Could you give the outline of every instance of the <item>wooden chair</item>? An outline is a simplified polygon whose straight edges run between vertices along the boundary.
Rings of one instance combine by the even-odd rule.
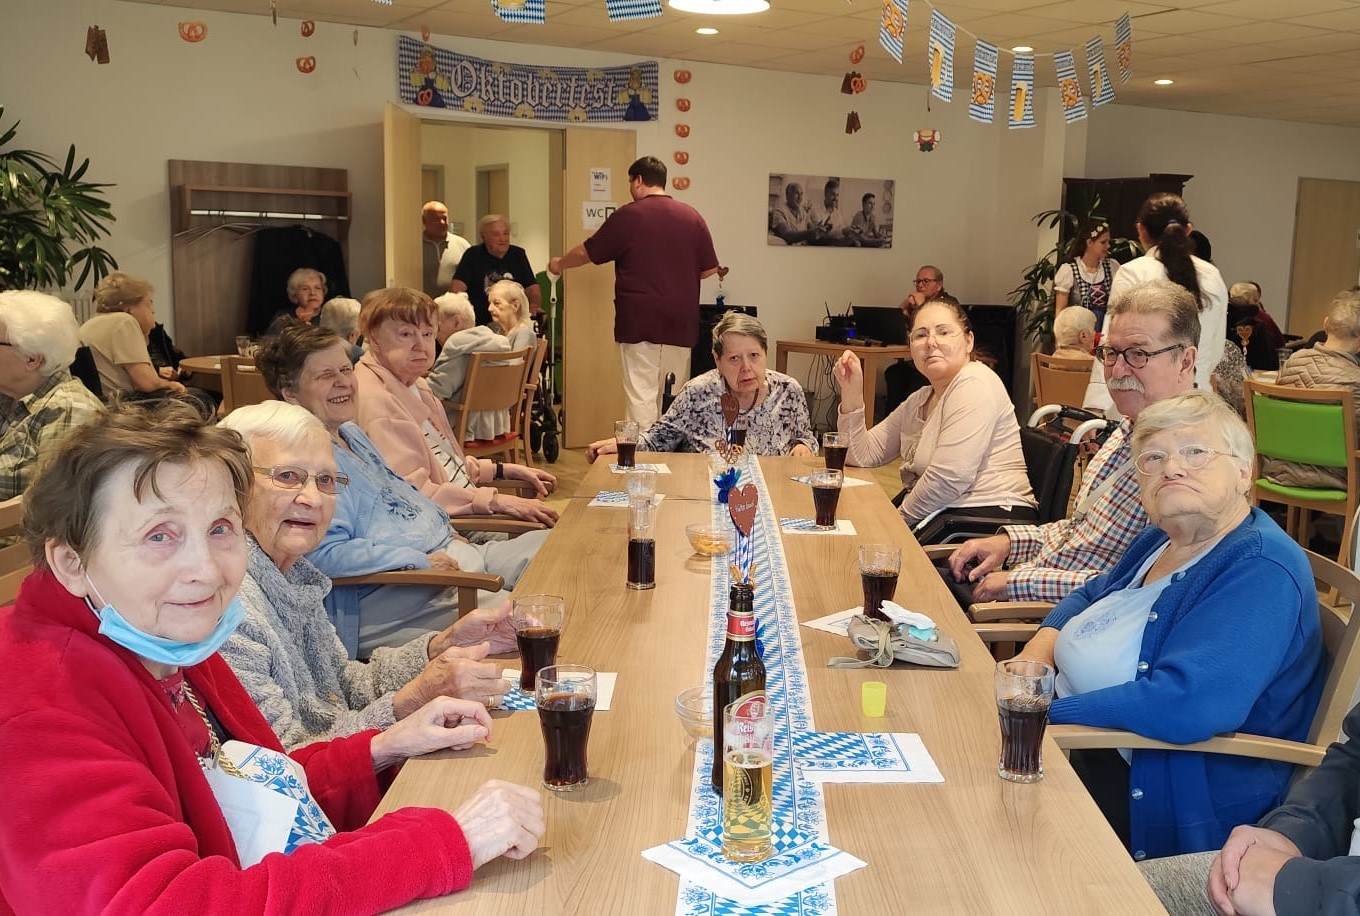
[[[1245,383],[1247,420],[1258,455],[1258,474],[1251,492],[1253,505],[1265,500],[1286,505],[1286,531],[1306,549],[1309,543],[1312,512],[1342,515],[1344,530],[1338,559],[1347,563],[1352,537],[1349,521],[1360,507],[1360,451],[1356,447],[1355,401],[1350,388],[1302,388],[1275,385],[1249,379]],[[1293,487],[1276,483],[1262,474],[1264,463],[1269,457],[1342,470],[1346,480],[1346,489]]]
[[[521,463],[531,466],[533,451],[529,443],[529,432],[531,428],[534,403],[541,381],[541,370],[546,357],[548,342],[546,338],[539,338],[535,354],[526,364],[525,382],[520,407],[512,413],[512,421],[511,430],[520,436],[518,447],[521,455]]]
[[[224,416],[239,407],[255,404],[274,399],[252,359],[235,356],[222,356],[221,361],[221,376],[223,400],[220,415]]]
[[[1216,753],[1278,761],[1311,768],[1320,763],[1328,747],[1339,735],[1343,719],[1350,708],[1360,672],[1360,654],[1356,650],[1357,638],[1360,634],[1360,615],[1353,611],[1360,606],[1360,579],[1353,572],[1322,556],[1306,551],[1319,591],[1335,591],[1349,607],[1340,610],[1319,601],[1326,678],[1322,694],[1305,742],[1295,742],[1273,737],[1236,733],[1219,735],[1204,741],[1186,745],[1169,744],[1124,731],[1077,725],[1050,725],[1047,730],[1065,753],[1073,749],[1128,748]]]
[[[8,605],[15,600],[22,582],[32,570],[31,554],[27,544],[21,541],[0,549],[0,605]],[[0,535],[7,539],[19,534],[22,524],[23,510],[22,495],[0,503]]]
[[[455,436],[462,445],[465,454],[479,457],[506,456],[510,461],[523,447],[523,435],[517,427],[516,414],[520,411],[533,348],[526,348],[518,351],[472,353],[454,428]],[[472,413],[481,411],[506,411],[511,417],[511,430],[492,440],[467,440],[468,425]]]
[[[1036,353],[1031,353],[1031,375],[1035,398],[1035,405],[1040,407],[1051,404],[1080,408],[1089,382],[1093,358],[1072,358]]]

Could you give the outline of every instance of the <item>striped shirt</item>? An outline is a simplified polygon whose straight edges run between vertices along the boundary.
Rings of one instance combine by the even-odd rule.
[[[1096,498],[1070,517],[1044,525],[1021,525],[1003,526],[1011,545],[1006,561],[1009,571],[1006,600],[1058,602],[1088,580],[1113,568],[1139,533],[1150,524],[1140,500],[1140,487],[1137,475],[1126,471],[1131,458],[1130,422],[1125,419],[1090,461],[1078,498],[1079,507],[1094,490]],[[1099,489],[1114,474],[1122,474],[1111,486]]]

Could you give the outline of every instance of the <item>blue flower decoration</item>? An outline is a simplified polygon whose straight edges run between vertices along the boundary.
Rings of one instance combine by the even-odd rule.
[[[724,504],[728,503],[730,493],[736,486],[740,477],[740,470],[735,467],[730,467],[714,480],[718,490],[717,497],[719,503]]]

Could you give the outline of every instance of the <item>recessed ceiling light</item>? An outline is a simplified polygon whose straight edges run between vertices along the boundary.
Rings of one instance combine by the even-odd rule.
[[[1174,84],[1174,80],[1165,78],[1161,78],[1153,81],[1155,85],[1162,86],[1168,86]]]
[[[700,35],[707,36],[711,36],[719,34],[719,30],[717,28],[709,27],[700,27],[695,29],[695,32]]]
[[[1033,47],[1021,45],[1022,46],[1016,46],[1011,49],[1013,53],[1030,53],[1034,51]]]
[[[769,0],[667,0],[670,7],[679,11],[707,15],[737,15],[758,13],[768,10],[770,6]]]

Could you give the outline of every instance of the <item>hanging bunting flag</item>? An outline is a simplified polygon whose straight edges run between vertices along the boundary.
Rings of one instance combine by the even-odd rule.
[[[544,24],[546,18],[545,13],[546,5],[545,0],[490,0],[493,11],[503,22],[515,23]]]
[[[661,16],[663,11],[660,0],[605,0],[609,21],[637,20]]]
[[[1090,78],[1092,107],[1098,107],[1113,101],[1115,97],[1113,86],[1109,76],[1105,59],[1102,39],[1098,36],[1094,36],[1086,43],[1086,62]]]
[[[902,61],[903,41],[906,32],[909,0],[883,0],[879,34],[880,44],[900,65]]]
[[[978,38],[975,47],[975,56],[969,112],[970,118],[985,124],[991,124],[994,118],[996,81],[998,61],[998,51],[997,46]]]
[[[1120,74],[1121,82],[1126,82],[1132,75],[1131,62],[1132,46],[1132,38],[1130,18],[1126,11],[1115,23],[1116,45],[1116,56]]]
[[[1086,108],[1077,76],[1071,50],[1054,52],[1054,59],[1058,80],[1060,100],[1066,121],[1069,123],[1086,118]]]
[[[1015,57],[1013,64],[1010,95],[1009,128],[1013,129],[1035,127],[1033,103],[1034,79],[1034,57]]]
[[[937,9],[932,8],[929,31],[928,60],[932,94],[943,101],[952,102],[953,59],[956,35],[956,27],[948,18]]]

